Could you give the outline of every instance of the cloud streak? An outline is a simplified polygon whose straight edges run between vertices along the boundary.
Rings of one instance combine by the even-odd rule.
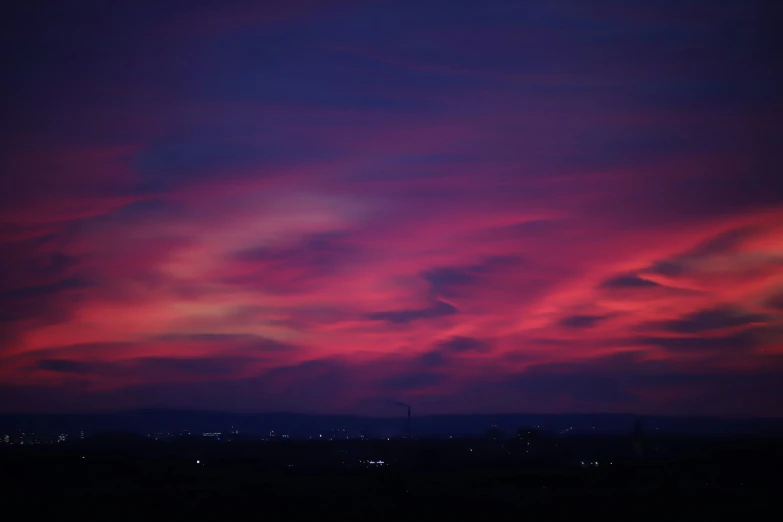
[[[22,7],[3,21],[9,61],[0,173],[0,390],[19,409],[114,409],[147,406],[366,413],[393,396],[421,411],[623,411],[741,415],[752,402],[754,415],[783,415],[773,379],[783,353],[783,202],[775,114],[780,105],[779,36],[771,31],[764,2],[734,2],[705,12],[699,2],[592,2],[589,12],[577,2],[437,2],[385,1],[366,3],[272,2],[256,8],[243,2],[203,2],[196,6],[65,8],[43,13]]]

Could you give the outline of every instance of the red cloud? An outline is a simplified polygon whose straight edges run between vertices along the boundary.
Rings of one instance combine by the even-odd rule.
[[[165,11],[152,24],[151,41],[178,45],[139,45],[137,30],[116,31],[111,63],[82,61],[84,49],[102,48],[89,39],[66,62],[42,60],[40,74],[65,75],[62,93],[16,92],[14,97],[35,119],[15,118],[14,148],[4,155],[0,213],[0,392],[20,395],[19,407],[45,408],[50,398],[63,409],[132,407],[148,405],[366,413],[393,397],[435,412],[476,410],[694,412],[743,415],[752,402],[754,415],[781,415],[780,401],[762,400],[763,385],[780,394],[771,374],[780,368],[783,273],[783,209],[770,116],[781,100],[748,101],[745,86],[770,85],[736,60],[719,70],[710,67],[699,46],[684,55],[670,45],[653,57],[657,32],[641,38],[632,29],[603,34],[574,6],[541,11],[554,27],[570,16],[583,16],[586,25],[573,32],[521,30],[514,14],[482,28],[457,7],[437,15],[443,26],[406,10],[404,19],[422,22],[403,35],[373,6],[337,11],[309,2],[251,7],[235,3],[212,10]],[[665,24],[686,43],[693,34],[661,13],[643,20],[620,14],[630,24]],[[51,58],[54,51],[32,37],[26,45]],[[735,55],[755,55],[746,41]],[[453,46],[442,45],[453,35],[463,35]]]

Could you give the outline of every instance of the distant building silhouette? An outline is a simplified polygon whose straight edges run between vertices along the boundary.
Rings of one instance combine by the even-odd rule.
[[[505,438],[505,433],[500,429],[499,429],[497,425],[492,425],[487,431],[485,435],[486,438],[492,440],[501,440]]]
[[[505,441],[507,438],[506,434],[496,425],[492,425],[485,434],[485,438],[487,442],[489,447],[499,448],[503,446]]]
[[[532,453],[539,450],[542,442],[542,436],[541,432],[535,429],[527,428],[520,428],[517,432],[515,439],[516,446],[522,451],[526,453]]]
[[[636,419],[634,429],[632,433],[632,443],[635,455],[641,457],[645,454],[645,436],[641,421],[640,419]]]

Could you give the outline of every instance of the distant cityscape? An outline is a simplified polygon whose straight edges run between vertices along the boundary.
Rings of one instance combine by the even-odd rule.
[[[417,438],[406,434],[398,434],[393,436],[364,434],[360,431],[343,428],[324,430],[306,435],[294,435],[273,429],[265,433],[254,433],[244,432],[240,440],[240,430],[232,426],[226,430],[215,430],[202,432],[187,430],[145,433],[146,438],[156,441],[171,441],[185,439],[203,438],[217,442],[230,442],[238,440],[251,441],[274,441],[295,440],[299,441],[316,440],[329,441],[352,440],[384,440]],[[3,445],[46,445],[67,443],[85,439],[86,435],[84,430],[73,432],[49,433],[43,434],[19,428],[3,435],[0,441]],[[500,439],[507,438],[502,430],[495,425],[491,425],[487,433],[487,437]],[[428,436],[424,438],[468,438],[476,436],[464,433],[446,435]],[[551,430],[553,435],[564,436],[575,433],[574,426],[555,431]],[[549,432],[544,425],[534,425],[529,428],[545,433]],[[595,430],[595,426],[585,426],[579,432],[586,433]],[[649,431],[658,433],[661,428],[653,427]]]
[[[42,434],[30,431],[25,431],[20,428],[12,432],[3,434],[1,441],[3,445],[45,445],[66,443],[66,442],[85,439],[85,433],[83,430],[75,433]]]
[[[293,435],[275,430],[271,430],[267,433],[245,433],[241,440],[250,441],[274,441],[295,440],[299,441],[316,440],[328,441],[351,440],[387,440],[398,439],[402,440],[414,437],[403,434],[395,436],[369,436],[358,431],[340,428],[322,431],[308,435]],[[61,444],[85,439],[86,435],[84,430],[70,433],[42,434],[31,431],[25,431],[20,428],[9,433],[5,433],[0,441],[5,445],[12,445]],[[170,441],[184,439],[202,438],[219,442],[230,442],[239,440],[240,430],[232,426],[227,430],[200,432],[185,430],[177,432],[161,432],[147,433],[146,438],[157,441]],[[503,438],[506,436],[493,424],[487,433],[489,438]],[[451,439],[463,437],[468,438],[468,434],[453,434],[448,436],[428,438],[446,438]],[[566,435],[574,429],[568,428],[557,432],[561,435]],[[544,426],[536,425],[531,428],[546,431]]]
[[[488,424],[481,434],[456,433],[436,436],[384,436],[341,427],[296,435],[286,429],[271,429],[258,433],[232,425],[204,430],[155,431],[143,434],[124,431],[76,430],[46,435],[17,428],[3,435],[0,451],[0,477],[51,477],[54,473],[68,483],[67,495],[56,488],[46,490],[60,498],[77,500],[106,488],[106,476],[112,479],[109,490],[125,495],[129,490],[140,499],[152,493],[177,498],[186,491],[210,491],[216,493],[244,488],[265,493],[270,503],[279,495],[307,495],[331,499],[334,494],[343,495],[343,505],[353,505],[354,499],[366,495],[413,503],[439,493],[447,498],[490,499],[500,495],[526,502],[560,498],[605,501],[595,492],[620,492],[626,500],[646,495],[652,490],[676,495],[711,494],[711,499],[744,498],[748,495],[767,495],[778,478],[780,438],[670,435],[637,419],[618,434],[599,433],[590,425],[576,424],[562,428],[539,423],[508,430],[497,424]],[[33,490],[33,478],[25,482],[11,481],[19,495]]]
[[[599,442],[598,446],[575,441],[583,440],[584,433],[593,433],[594,426],[585,426],[577,430],[572,426],[562,429],[549,429],[543,424],[522,427],[509,434],[494,423],[480,436],[454,434],[438,437],[413,437],[407,434],[394,437],[370,436],[359,431],[339,428],[298,436],[272,429],[265,433],[246,433],[234,426],[206,431],[185,430],[148,433],[144,436],[119,433],[112,436],[111,432],[88,434],[83,430],[73,433],[61,433],[51,436],[40,436],[20,429],[3,437],[3,445],[59,445],[89,448],[91,441],[108,435],[110,440],[147,442],[156,447],[159,442],[163,445],[205,447],[214,445],[218,447],[235,446],[240,454],[257,455],[258,444],[269,445],[269,450],[278,453],[286,446],[291,449],[282,451],[281,455],[292,454],[285,467],[311,465],[310,458],[323,460],[324,455],[317,457],[302,448],[332,445],[326,457],[334,465],[344,468],[372,468],[397,466],[410,446],[434,444],[441,445],[441,450],[455,458],[490,458],[510,461],[545,458],[566,459],[565,465],[571,468],[595,468],[613,466],[616,459],[643,458],[666,454],[665,444],[659,444],[658,427],[646,432],[638,419],[621,437],[598,438],[587,436]],[[194,460],[197,465],[205,466],[204,453],[198,452]],[[305,461],[295,458],[295,454],[310,455]]]
[[[641,422],[647,434],[663,435],[715,436],[756,435],[783,436],[783,419],[733,419],[661,417],[616,414],[556,415],[509,414],[505,415],[454,415],[406,417],[407,411],[396,417],[327,416],[283,413],[257,414],[217,414],[210,412],[170,410],[140,410],[124,412],[72,415],[0,415],[0,446],[73,444],[83,439],[106,433],[133,435],[150,441],[201,440],[205,443],[221,444],[239,441],[316,441],[379,440],[482,438],[490,428],[501,440],[523,428],[533,429],[557,439],[584,436],[626,436],[637,422]]]
[[[245,433],[242,440],[269,441],[298,440],[298,441],[313,440],[333,441],[344,440],[360,440],[372,438],[380,440],[389,440],[393,437],[370,437],[358,431],[341,428],[321,431],[308,435],[294,435],[270,429],[268,433],[258,434]],[[186,438],[202,437],[219,441],[231,442],[237,439],[241,432],[232,426],[228,431],[213,431],[196,433],[186,430],[179,432],[162,432],[148,433],[145,437],[155,440],[172,440]],[[404,434],[394,438],[405,439],[409,437]]]
[[[542,425],[521,428],[513,434],[507,434],[496,425],[490,425],[482,437],[451,435],[446,437],[417,439],[406,435],[395,437],[369,437],[362,433],[341,428],[307,436],[293,437],[289,434],[272,430],[263,434],[244,434],[240,439],[240,430],[233,426],[226,430],[199,432],[190,431],[149,433],[135,441],[166,442],[176,445],[190,441],[201,445],[241,443],[253,445],[259,443],[284,443],[288,441],[299,444],[319,445],[344,442],[336,447],[333,456],[339,459],[343,467],[358,467],[372,468],[393,465],[400,463],[398,452],[409,444],[445,443],[457,454],[470,455],[476,457],[491,455],[518,458],[541,456],[557,451],[559,441],[567,442],[572,428],[557,432],[545,429]],[[21,429],[12,434],[4,434],[2,441],[4,445],[63,445],[76,447],[80,444],[86,447],[95,438],[85,435],[84,429],[72,434],[62,433],[52,436],[41,436]],[[611,454],[620,455],[617,451],[626,446],[641,455],[643,451],[641,446],[644,435],[638,422],[636,429],[628,434],[633,440],[633,445],[621,444],[610,449]],[[571,459],[571,464],[582,468],[599,466],[599,461],[594,454],[585,454]],[[199,465],[206,464],[200,457],[194,461]],[[99,439],[107,433],[98,433],[94,435]],[[603,458],[607,465],[614,464],[607,458]],[[296,464],[292,462],[286,465],[292,467]],[[362,444],[362,440],[373,443]]]

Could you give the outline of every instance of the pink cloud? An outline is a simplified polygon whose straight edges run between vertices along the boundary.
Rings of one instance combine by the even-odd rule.
[[[337,24],[343,11],[309,2],[251,7],[244,4],[160,16],[151,40],[169,43],[152,56],[130,44],[117,46],[117,61],[128,68],[88,67],[85,91],[52,94],[51,111],[38,114],[52,131],[20,133],[5,160],[0,215],[0,376],[5,384],[39,398],[58,394],[63,408],[206,404],[222,408],[362,412],[392,396],[437,412],[476,410],[698,412],[742,413],[742,405],[724,387],[755,399],[779,364],[783,315],[783,211],[771,155],[774,106],[725,99],[740,89],[708,65],[682,69],[700,56],[699,48],[674,58],[672,47],[652,57],[650,41],[619,33],[630,41],[608,47],[593,29],[511,31],[506,20],[468,32],[458,12],[438,27],[412,29],[406,40],[382,23],[384,11],[339,4],[379,36],[319,26],[319,15]],[[662,13],[618,14],[623,23],[660,24]],[[311,23],[315,40],[298,46],[285,37]],[[781,414],[773,401],[759,401],[753,414]],[[266,37],[282,46],[281,57],[267,51]],[[594,19],[572,5],[568,14]]]

